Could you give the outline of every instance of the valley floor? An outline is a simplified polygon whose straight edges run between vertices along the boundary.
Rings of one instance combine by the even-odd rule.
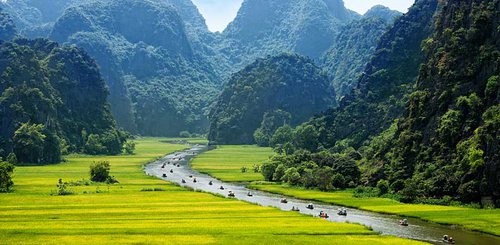
[[[419,242],[379,235],[362,226],[353,224],[333,223],[291,212],[285,212],[272,208],[258,206],[205,193],[194,192],[146,175],[142,171],[143,165],[169,153],[183,149],[185,146],[166,143],[167,139],[150,139],[138,139],[137,154],[132,156],[104,156],[94,157],[82,155],[74,155],[67,157],[67,162],[57,165],[30,167],[17,167],[14,175],[15,188],[14,192],[0,195],[0,243],[5,244],[184,244],[364,244],[420,244]],[[60,177],[65,181],[76,181],[88,178],[89,166],[92,161],[107,160],[111,162],[111,173],[121,183],[109,186],[93,184],[67,187],[76,194],[66,196],[51,196]]]
[[[306,200],[312,200],[370,211],[419,218],[425,220],[443,224],[458,225],[471,230],[478,231],[494,235],[500,236],[500,209],[477,209],[461,207],[415,204],[404,204],[388,198],[359,198],[353,197],[352,191],[325,192],[314,190],[309,190],[271,183],[255,182],[249,185],[250,188],[293,197]],[[193,168],[204,172],[226,181],[238,181],[261,180],[262,176],[258,177],[251,170],[247,173],[242,173],[240,169],[244,166],[250,166],[261,163],[267,159],[272,153],[268,148],[260,148],[256,146],[223,146],[203,154],[193,161]],[[220,171],[222,167],[225,171]]]

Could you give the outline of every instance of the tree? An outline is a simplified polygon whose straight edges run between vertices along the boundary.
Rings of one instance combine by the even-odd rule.
[[[13,173],[14,169],[14,165],[7,162],[0,162],[0,192],[9,192],[14,184],[12,180],[11,174]]]
[[[382,195],[387,194],[389,190],[389,184],[387,180],[379,180],[376,186],[379,191],[379,194]]]
[[[279,164],[276,168],[273,176],[273,180],[276,181],[280,182],[285,174],[286,168],[283,164]]]
[[[278,128],[273,135],[270,140],[270,146],[274,147],[275,149],[277,146],[284,145],[292,141],[294,137],[294,132],[291,126],[287,124],[283,126]]]
[[[264,177],[264,179],[268,181],[272,181],[274,176],[275,170],[277,166],[274,162],[267,162],[269,163],[264,163],[261,167],[261,172]]]
[[[123,148],[124,148],[125,153],[129,155],[133,155],[135,151],[136,143],[133,141],[126,141],[124,144]]]
[[[286,170],[284,175],[282,179],[283,179],[283,181],[288,183],[292,185],[296,185],[299,184],[301,176],[300,175],[298,171],[295,167],[293,167]]]
[[[110,163],[107,161],[103,161],[99,162],[94,162],[90,167],[90,177],[91,181],[98,182],[106,182],[110,177],[109,172],[110,174]]]
[[[319,144],[319,139],[318,141],[319,134],[313,125],[302,125],[296,128],[295,141],[298,148],[305,149],[310,151],[313,152],[317,151]]]
[[[44,146],[46,137],[47,136],[42,133],[45,127],[41,124],[32,124],[28,122],[23,124],[15,131],[13,139],[13,144],[14,152],[17,157],[19,162],[24,163],[40,163],[42,159]]]
[[[99,135],[93,134],[92,134],[88,136],[87,141],[84,147],[84,153],[88,154],[93,155],[103,154],[106,150],[106,148],[101,143]]]
[[[16,165],[18,163],[17,156],[12,152],[8,155],[7,160],[7,162],[13,165]]]

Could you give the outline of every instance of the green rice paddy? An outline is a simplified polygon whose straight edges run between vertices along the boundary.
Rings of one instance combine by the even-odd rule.
[[[196,157],[192,162],[192,168],[200,172],[205,173],[224,181],[239,182],[243,182],[263,180],[262,174],[254,172],[253,167],[254,165],[258,165],[267,160],[273,153],[271,148],[265,148],[252,145],[236,146],[233,145],[229,146],[218,146],[217,149],[209,151]],[[246,166],[247,170],[244,174],[241,169]]]
[[[394,200],[386,198],[356,198],[351,191],[327,192],[290,187],[286,185],[266,184],[260,184],[256,183],[249,186],[252,188],[265,191],[294,197],[307,200],[314,200],[337,205],[352,207],[364,210],[382,213],[393,214],[410,217],[415,217],[434,222],[443,224],[458,225],[468,229],[487,233],[500,236],[500,209],[477,209],[462,207],[432,205],[416,204],[404,204]]]
[[[137,139],[137,154],[132,156],[107,156],[93,157],[81,155],[74,155],[67,157],[67,162],[57,165],[30,167],[17,167],[14,174],[15,192],[0,195],[0,244],[7,244],[254,244],[422,244],[420,242],[379,235],[362,226],[353,224],[333,223],[291,212],[285,212],[272,208],[258,206],[235,200],[227,199],[204,193],[193,192],[155,178],[144,175],[142,169],[143,165],[165,154],[186,148],[186,146],[162,143],[165,139],[149,139]],[[89,165],[96,160],[108,160],[111,164],[111,173],[121,183],[109,186],[94,184],[68,187],[75,194],[67,196],[51,196],[60,177],[65,181],[76,181],[88,178]],[[155,189],[158,191],[143,191]]]

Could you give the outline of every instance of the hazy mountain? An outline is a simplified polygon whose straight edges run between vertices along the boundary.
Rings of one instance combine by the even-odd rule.
[[[218,81],[215,70],[200,52],[194,51],[186,30],[186,26],[176,9],[164,3],[150,1],[134,0],[94,2],[69,8],[54,26],[50,38],[58,41],[71,43],[83,48],[96,59],[110,88],[111,93],[110,100],[114,114],[120,125],[127,129],[148,135],[177,135],[181,130],[202,131],[206,121],[204,110],[215,95],[215,85]]]
[[[356,85],[366,65],[374,54],[381,37],[393,24],[397,17],[402,15],[400,12],[391,10],[385,7],[378,5],[369,10],[360,20],[355,20],[343,27],[326,54],[321,58],[321,62],[332,79],[332,84],[336,92],[339,99],[345,95],[350,93]]]
[[[222,34],[223,38],[220,45],[220,52],[231,59],[236,69],[250,63],[257,58],[284,52],[294,52],[317,59],[331,46],[342,25],[354,19],[359,18],[357,14],[345,8],[342,0],[245,0],[234,21],[229,24]]]

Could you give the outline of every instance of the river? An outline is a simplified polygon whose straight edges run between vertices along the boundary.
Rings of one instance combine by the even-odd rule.
[[[269,193],[261,191],[251,190],[240,184],[223,182],[208,175],[199,173],[191,168],[189,163],[191,159],[208,150],[208,147],[203,145],[194,145],[191,149],[171,154],[146,166],[145,170],[146,174],[160,178],[182,186],[211,193],[223,195],[227,197],[230,191],[234,194],[234,198],[264,206],[275,207],[285,211],[291,211],[292,207],[298,207],[301,213],[318,217],[320,210],[326,213],[330,216],[328,220],[334,222],[343,222],[358,223],[370,227],[375,231],[385,235],[389,235],[423,241],[435,244],[443,244],[441,239],[444,234],[452,236],[456,242],[455,244],[480,245],[500,245],[500,237],[498,237],[478,232],[469,231],[453,226],[442,225],[421,220],[414,218],[409,218],[409,226],[402,226],[398,224],[401,217],[394,215],[381,214],[377,213],[348,208],[348,216],[341,216],[337,215],[338,206],[312,201],[306,201],[290,197],[286,197],[288,203],[281,203],[283,196]],[[310,203],[315,207],[311,210],[306,208]],[[209,185],[210,180],[214,185]],[[247,195],[250,191],[251,197]],[[220,188],[224,186],[224,191]]]

